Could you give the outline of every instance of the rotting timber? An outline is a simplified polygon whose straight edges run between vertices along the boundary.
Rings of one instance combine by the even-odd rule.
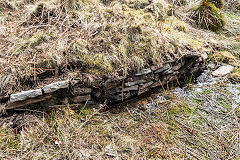
[[[204,59],[202,55],[193,53],[192,54],[188,54],[174,61],[164,63],[160,66],[152,66],[131,74],[119,76],[118,77],[101,79],[103,78],[96,79],[91,77],[86,76],[83,78],[68,79],[63,81],[59,81],[43,86],[43,87],[20,92],[12,94],[8,97],[1,97],[1,105],[2,111],[12,109],[42,102],[47,106],[54,105],[79,104],[88,102],[88,104],[97,104],[104,103],[111,104],[127,100],[141,95],[149,92],[155,88],[160,87],[172,82],[176,82],[181,81],[184,77],[191,76],[195,77],[201,73],[204,66]]]

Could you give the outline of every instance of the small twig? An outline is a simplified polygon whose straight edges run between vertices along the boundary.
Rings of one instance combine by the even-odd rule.
[[[123,74],[122,87],[122,103],[124,99],[123,91],[124,89],[124,85],[125,73],[123,69]]]

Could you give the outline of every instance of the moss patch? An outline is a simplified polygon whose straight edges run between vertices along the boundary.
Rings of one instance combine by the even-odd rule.
[[[216,6],[218,8],[223,8],[225,1],[226,0],[207,0]]]

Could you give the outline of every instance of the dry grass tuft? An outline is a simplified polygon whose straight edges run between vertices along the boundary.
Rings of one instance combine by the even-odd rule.
[[[195,20],[197,24],[198,25],[202,28],[211,30],[216,32],[223,29],[224,26],[226,22],[225,23],[225,19],[221,11],[213,4],[207,0],[202,0],[199,6],[195,10],[194,8],[194,12],[192,16]]]

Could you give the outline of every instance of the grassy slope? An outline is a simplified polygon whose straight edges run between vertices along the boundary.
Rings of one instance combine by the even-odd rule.
[[[84,72],[94,74],[113,74],[122,69],[131,69],[135,70],[151,64],[159,65],[163,62],[174,59],[190,52],[197,52],[202,53],[206,51],[210,51],[206,40],[199,36],[199,31],[175,16],[167,16],[171,14],[171,5],[162,0],[155,0],[150,3],[146,0],[127,0],[115,1],[106,5],[101,1],[79,0],[72,1],[68,0],[62,1],[53,0],[47,1],[43,0],[25,1],[27,0],[10,1],[0,0],[1,8],[0,20],[1,36],[0,50],[1,56],[0,73],[0,89],[3,94],[7,89],[9,93],[25,89],[23,84],[27,79],[36,80],[46,73],[50,75],[61,73],[66,73],[65,77],[74,76],[75,69],[77,68]]]
[[[58,159],[135,159],[154,159],[158,158],[165,159],[238,159],[239,143],[239,108],[232,108],[230,94],[220,85],[203,91],[197,98],[186,100],[174,95],[169,90],[163,93],[167,100],[158,102],[157,106],[154,110],[147,106],[144,100],[133,106],[129,105],[117,112],[100,112],[96,110],[83,107],[78,111],[74,111],[67,107],[52,110],[46,114],[34,114],[30,113],[16,114],[7,118],[1,118],[0,137],[0,158],[5,159]],[[175,17],[165,15],[164,20],[156,21],[157,12],[149,14],[138,8],[143,1],[124,1],[125,5],[119,2],[106,6],[99,2],[79,1],[79,4],[71,3],[69,10],[65,11],[59,9],[54,1],[41,1],[47,4],[43,13],[49,13],[50,18],[49,22],[41,21],[46,14],[35,16],[32,20],[30,15],[36,11],[33,6],[37,7],[40,1],[9,1],[11,5],[0,9],[1,26],[2,30],[0,47],[1,51],[0,63],[2,80],[7,78],[12,79],[11,83],[23,75],[30,75],[34,59],[38,68],[51,68],[55,69],[73,62],[80,62],[88,67],[86,72],[96,73],[104,73],[108,71],[133,66],[137,68],[145,65],[150,62],[158,64],[168,59],[170,55],[179,56],[189,51],[206,52],[214,52],[218,50],[228,50],[239,60],[239,38],[240,32],[239,28],[240,20],[239,11],[225,10],[224,14],[227,21],[225,29],[217,34],[191,26],[186,16],[192,4],[178,8]],[[208,112],[209,103],[220,109]],[[154,19],[149,22],[142,18],[145,14]],[[217,92],[220,99],[213,99],[212,91]],[[235,62],[236,74],[240,69]],[[141,49],[148,45],[147,53]],[[2,86],[9,87],[8,84],[0,83]],[[52,10],[58,14],[53,15]],[[2,4],[8,1],[0,1]],[[96,31],[97,35],[93,36]]]

